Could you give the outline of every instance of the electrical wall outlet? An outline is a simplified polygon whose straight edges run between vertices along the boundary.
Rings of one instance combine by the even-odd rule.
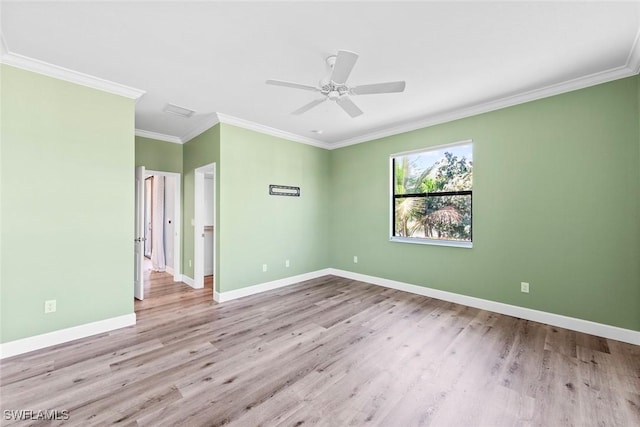
[[[358,256],[354,256],[353,259],[353,263],[358,263]]]
[[[192,267],[192,260],[189,260],[188,263],[189,267]]]
[[[288,267],[286,268],[290,267],[290,260],[287,259],[285,262],[285,267]]]
[[[46,314],[56,312],[56,300],[48,300],[44,302],[44,313]]]
[[[262,269],[263,272],[267,272],[268,267],[267,264],[263,264]]]
[[[521,282],[521,292],[525,293],[529,293],[529,283],[527,282]]]

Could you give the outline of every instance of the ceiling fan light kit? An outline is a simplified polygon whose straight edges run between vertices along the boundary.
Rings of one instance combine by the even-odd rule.
[[[349,98],[354,95],[361,95],[403,92],[406,85],[405,81],[387,82],[349,87],[346,82],[358,58],[358,54],[350,51],[340,50],[337,55],[331,55],[325,59],[330,69],[330,73],[326,78],[321,80],[318,87],[302,84],[278,80],[266,80],[267,84],[317,92],[321,93],[325,97],[314,100],[291,113],[295,115],[302,114],[328,100],[334,101],[352,118],[362,115],[363,111]]]

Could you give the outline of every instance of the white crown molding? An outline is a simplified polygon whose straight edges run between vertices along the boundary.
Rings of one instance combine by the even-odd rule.
[[[224,114],[218,112],[218,117],[221,123],[228,124],[246,129],[273,136],[293,141],[326,149],[330,149],[331,145],[325,142],[292,133],[267,126],[246,120]]]
[[[631,71],[636,74],[640,73],[640,29],[639,29],[633,44],[629,55],[627,60],[626,67]]]
[[[145,91],[127,86],[100,78],[79,72],[14,53],[6,52],[0,58],[0,62],[18,68],[37,73],[110,93],[137,100],[146,93]]]
[[[551,325],[636,345],[640,345],[640,331],[632,330],[542,311],[493,301],[411,284],[343,270],[330,268],[328,273],[333,275],[415,294],[502,314]]]
[[[640,55],[639,48],[635,48],[635,53],[629,57],[629,64],[624,66],[578,78],[561,83],[503,98],[457,109],[452,111],[431,116],[358,136],[331,144],[329,149],[335,149],[400,134],[481,114],[569,92],[612,81],[635,75],[640,67]],[[637,65],[631,62],[636,61]]]
[[[51,332],[4,343],[0,344],[0,359],[6,358],[40,349],[107,332],[136,324],[136,314],[132,313],[125,315],[80,325]]]
[[[164,141],[178,144],[182,144],[183,142],[180,138],[175,136],[154,132],[141,129],[135,129],[135,135],[141,137]]]
[[[331,143],[303,136],[221,113],[217,113],[217,119],[211,123],[205,122],[180,139],[186,142],[218,123],[224,123],[261,133],[330,150],[375,140],[445,123],[493,111],[589,87],[632,76],[640,73],[640,30],[637,35],[625,65],[623,66],[530,91],[494,100],[455,109],[451,111],[417,119],[398,125],[384,128],[348,139]]]
[[[619,67],[519,94],[477,104],[460,107],[454,110],[409,121],[399,125],[384,128],[355,137],[331,143],[296,134],[221,113],[213,114],[197,123],[192,130],[180,137],[153,132],[136,128],[136,135],[174,143],[184,144],[219,123],[224,123],[297,142],[331,150],[408,132],[529,102],[635,75],[640,73],[640,29],[630,50],[625,66]],[[14,53],[9,51],[4,38],[0,32],[0,62],[12,66],[96,89],[137,100],[144,95],[145,91],[120,84]]]
[[[180,138],[183,143],[186,143],[208,130],[220,122],[217,114],[211,114],[198,122],[191,131],[188,132]]]
[[[9,51],[6,41],[2,32],[0,30],[0,58],[5,55],[9,53]]]

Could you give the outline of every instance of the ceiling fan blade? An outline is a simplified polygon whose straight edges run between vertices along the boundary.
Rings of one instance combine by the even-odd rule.
[[[269,79],[271,80],[266,80],[266,84],[280,86],[306,90],[313,91],[319,91],[319,89],[313,86],[278,80],[273,80]]]
[[[364,113],[359,109],[353,101],[352,101],[348,97],[344,96],[337,99],[336,102],[339,106],[353,118],[354,118]]]
[[[356,95],[390,93],[403,92],[406,85],[405,81],[397,81],[395,82],[391,82],[372,84],[356,86],[351,89],[351,92]]]
[[[349,51],[339,50],[336,59],[330,79],[332,81],[336,84],[341,85],[345,83],[351,72],[358,58],[358,54]]]
[[[318,99],[311,102],[307,104],[292,112],[291,114],[298,115],[303,113],[313,108],[322,103],[327,99],[325,98],[321,99]]]

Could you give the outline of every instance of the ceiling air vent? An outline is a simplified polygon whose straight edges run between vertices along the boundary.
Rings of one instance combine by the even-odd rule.
[[[163,109],[162,111],[184,117],[189,118],[195,113],[195,111],[169,103],[167,103]]]

